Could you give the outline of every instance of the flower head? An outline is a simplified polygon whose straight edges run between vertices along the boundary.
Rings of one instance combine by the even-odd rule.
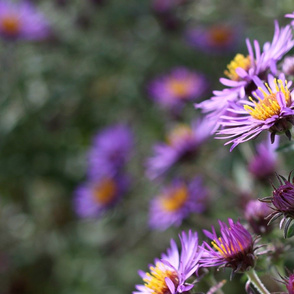
[[[178,125],[168,134],[167,138],[166,143],[159,143],[154,146],[154,156],[147,160],[147,175],[150,179],[154,179],[168,171],[168,170],[178,162],[193,158],[198,152],[200,147],[211,135],[211,126],[210,122],[200,121],[193,122],[191,127],[187,125],[183,124]]]
[[[188,69],[183,67],[173,68],[169,74],[163,75],[152,80],[148,86],[149,95],[153,98],[153,100],[159,104],[163,107],[175,112],[178,112],[185,102],[197,99],[201,97],[207,88],[207,81],[203,74]]]
[[[248,100],[241,100],[239,105],[233,104],[228,110],[228,114],[223,116],[222,126],[223,128],[217,134],[224,135],[222,139],[234,138],[225,144],[233,143],[231,150],[239,144],[254,138],[259,135],[262,131],[267,130],[271,132],[271,141],[274,142],[275,135],[285,133],[290,140],[291,137],[290,130],[294,122],[294,102],[292,98],[292,94],[289,89],[291,83],[286,82],[284,75],[280,75],[280,79],[276,79],[269,74],[268,81],[269,82],[264,84],[259,78],[253,78],[258,88]]]
[[[125,192],[128,185],[128,182],[126,178],[115,178],[103,177],[98,180],[94,181],[87,182],[79,186],[76,190],[74,196],[74,208],[78,216],[84,218],[91,218],[100,216],[103,212],[114,206],[120,199]]]
[[[198,270],[199,264],[199,260],[201,256],[201,251],[198,247],[198,239],[197,232],[193,233],[189,230],[188,236],[184,231],[180,236],[181,245],[182,249],[180,254],[175,241],[171,239],[171,245],[166,254],[162,254],[161,259],[155,259],[155,265],[149,265],[149,272],[139,271],[139,275],[143,278],[144,285],[136,285],[137,291],[134,291],[133,294],[172,294],[183,293],[192,289],[194,285],[186,283],[187,279]]]
[[[212,229],[212,233],[204,230],[205,235],[212,240],[211,245],[205,242],[203,246],[204,250],[203,255],[200,262],[202,266],[207,267],[217,266],[222,267],[229,267],[233,269],[233,272],[243,272],[253,267],[254,267],[256,256],[255,258],[254,251],[254,242],[250,233],[241,225],[239,221],[234,223],[232,219],[228,219],[229,227],[226,223],[219,221],[221,236],[222,237],[218,237],[213,226]]]
[[[151,201],[150,212],[150,219],[149,221],[151,228],[155,229],[164,230],[171,226],[179,226],[182,222],[189,214],[194,213],[199,213],[203,212],[205,208],[205,204],[208,194],[207,189],[203,187],[202,180],[200,177],[195,177],[189,184],[181,180],[175,180],[168,186],[163,189],[160,194]]]
[[[280,181],[280,186],[277,188],[273,186],[274,190],[272,196],[261,199],[263,201],[271,204],[272,206],[273,212],[268,215],[267,219],[269,219],[269,224],[277,218],[282,217],[280,224],[281,228],[284,224],[284,236],[286,236],[290,225],[294,218],[294,188],[293,179],[291,180],[291,174],[290,172],[288,179],[286,179],[280,175],[278,177],[279,183]]]
[[[49,32],[49,26],[47,21],[44,15],[37,11],[32,5],[25,1],[18,3],[13,3],[12,1],[2,0],[0,2],[0,35],[7,39],[18,39],[37,40],[45,38]]]
[[[90,179],[96,179],[102,176],[113,176],[119,173],[124,166],[128,159],[133,145],[133,136],[130,129],[126,126],[121,124],[117,124],[106,128],[101,131],[94,137],[92,146],[89,152],[88,157],[88,166],[89,164],[88,172]]]

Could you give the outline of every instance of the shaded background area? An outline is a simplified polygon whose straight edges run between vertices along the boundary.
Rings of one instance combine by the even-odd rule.
[[[149,0],[94,1],[32,1],[48,19],[52,30],[49,37],[39,42],[2,40],[0,48],[0,196],[0,281],[1,293],[10,294],[59,293],[63,294],[88,293],[99,293],[120,294],[133,292],[135,284],[141,283],[137,269],[147,270],[147,266],[168,247],[171,238],[177,238],[178,233],[189,228],[200,231],[216,223],[218,218],[240,217],[242,197],[247,193],[259,197],[259,192],[270,194],[271,188],[251,184],[251,179],[242,166],[246,163],[246,146],[232,153],[217,140],[212,140],[205,147],[200,157],[182,173],[203,175],[205,183],[210,189],[210,198],[207,211],[202,215],[193,215],[179,228],[171,228],[163,232],[152,231],[147,227],[149,200],[158,192],[160,184],[147,179],[145,175],[145,160],[151,153],[151,146],[162,139],[171,121],[170,115],[149,99],[146,89],[149,80],[177,66],[184,66],[204,73],[209,83],[209,90],[200,100],[209,98],[213,89],[222,89],[218,79],[237,52],[246,53],[245,38],[256,39],[262,44],[272,39],[274,29],[273,20],[278,19],[281,25],[288,23],[283,14],[293,12],[293,2],[289,0],[273,1],[218,1],[214,0],[184,1],[166,13],[156,12]],[[127,170],[131,178],[131,188],[120,204],[97,219],[82,220],[77,217],[72,206],[73,191],[86,177],[87,154],[94,134],[105,126],[123,121],[131,126],[135,139],[135,146]],[[186,31],[192,27],[218,25],[224,23],[236,30],[236,39],[231,51],[216,54],[192,47],[186,40]],[[225,293],[244,293],[244,282],[237,275],[233,282],[224,286]],[[200,115],[190,101],[184,108],[183,117],[187,123]],[[293,157],[286,152],[287,164],[282,157],[280,173],[286,173],[293,168]],[[221,279],[229,279],[229,270],[216,275]],[[196,291],[207,291],[207,286],[203,282]]]

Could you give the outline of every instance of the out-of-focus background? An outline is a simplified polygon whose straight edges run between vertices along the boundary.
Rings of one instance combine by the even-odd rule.
[[[39,293],[82,294],[92,293],[127,294],[135,290],[135,284],[143,283],[136,271],[140,269],[147,271],[147,266],[167,248],[171,238],[175,238],[183,230],[201,230],[217,223],[217,218],[240,217],[241,194],[259,193],[250,189],[250,178],[241,167],[244,161],[237,149],[232,154],[222,141],[211,139],[198,158],[182,172],[191,175],[200,173],[210,192],[206,212],[193,215],[179,227],[171,227],[164,231],[151,230],[148,225],[149,201],[160,191],[161,183],[146,178],[146,159],[151,156],[154,143],[164,140],[166,132],[175,121],[189,122],[201,116],[194,106],[195,101],[189,101],[182,110],[180,118],[155,103],[148,92],[148,84],[152,79],[169,72],[176,67],[183,67],[202,73],[206,79],[206,89],[196,102],[209,98],[213,90],[222,89],[219,80],[227,65],[237,53],[247,54],[245,38],[256,39],[261,43],[272,40],[275,18],[282,25],[288,22],[283,15],[293,11],[293,1],[221,0],[173,1],[147,0],[87,0],[82,1],[46,0],[30,2],[47,21],[50,32],[42,39],[2,37],[0,48],[0,291],[4,294],[35,294]],[[122,122],[130,127],[134,140],[124,171],[128,177],[128,190],[117,205],[97,217],[82,218],[76,213],[73,199],[76,188],[87,179],[88,155],[94,135],[105,127]],[[244,281],[237,276],[233,281],[224,286],[225,293],[244,293]],[[209,30],[214,37],[213,45],[207,47],[204,40],[191,37],[196,30]],[[229,279],[229,271],[219,273],[221,278]],[[207,291],[204,285],[200,285],[199,291]],[[226,32],[218,30],[222,26]]]

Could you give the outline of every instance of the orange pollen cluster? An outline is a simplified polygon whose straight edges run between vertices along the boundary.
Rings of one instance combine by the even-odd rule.
[[[250,56],[245,57],[245,56],[241,54],[237,54],[233,60],[227,66],[227,70],[224,71],[224,74],[230,79],[236,81],[240,80],[240,78],[236,71],[237,68],[241,68],[245,70],[247,72],[251,65],[251,61]]]
[[[171,78],[168,82],[167,86],[170,91],[178,98],[183,99],[190,95],[191,87],[193,86],[193,82],[191,78],[181,79],[181,80],[179,79]]]
[[[168,195],[164,195],[161,200],[162,205],[165,210],[168,211],[175,211],[179,209],[186,203],[188,196],[188,190],[186,186],[186,185],[183,184],[183,185],[175,189],[172,193]]]
[[[104,205],[108,205],[113,200],[115,196],[117,191],[117,187],[114,181],[110,179],[105,178],[99,184],[94,187],[93,194],[94,199],[100,204]]]
[[[146,287],[153,291],[149,293],[156,294],[170,294],[170,291],[167,285],[166,286],[165,278],[170,278],[177,288],[178,284],[178,276],[176,272],[166,269],[164,265],[162,263],[158,263],[157,262],[156,267],[150,267],[151,273],[146,273],[147,277],[143,279],[145,283],[145,287]]]
[[[168,136],[167,141],[169,145],[174,146],[178,145],[180,143],[184,140],[193,137],[193,133],[190,127],[184,124],[180,124],[171,131]]]
[[[9,15],[2,17],[2,19],[0,21],[1,26],[3,31],[7,34],[10,35],[14,35],[18,33],[20,29],[20,23],[18,17],[13,15]]]
[[[244,249],[241,243],[238,240],[238,247],[234,246],[232,243],[223,245],[225,244],[224,243],[223,241],[220,237],[219,240],[221,244],[219,245],[217,245],[216,241],[212,241],[211,243],[213,246],[222,256],[226,258],[236,254],[244,251]]]
[[[284,85],[282,80],[275,80],[275,89],[271,89],[266,83],[265,85],[270,93],[264,92],[260,87],[259,89],[263,94],[264,98],[258,97],[258,102],[255,102],[250,96],[249,98],[254,104],[256,106],[252,107],[247,105],[244,106],[245,111],[246,109],[252,117],[259,120],[265,120],[275,115],[280,115],[281,108],[277,100],[277,93],[279,92],[284,96],[287,107],[291,106],[291,96],[289,91],[287,87],[287,83],[286,80]]]

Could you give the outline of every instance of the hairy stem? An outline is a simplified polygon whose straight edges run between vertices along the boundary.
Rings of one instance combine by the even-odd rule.
[[[270,292],[266,289],[264,285],[259,278],[256,273],[254,269],[250,270],[251,271],[246,272],[246,274],[249,280],[254,286],[258,291],[261,294],[270,294]]]

